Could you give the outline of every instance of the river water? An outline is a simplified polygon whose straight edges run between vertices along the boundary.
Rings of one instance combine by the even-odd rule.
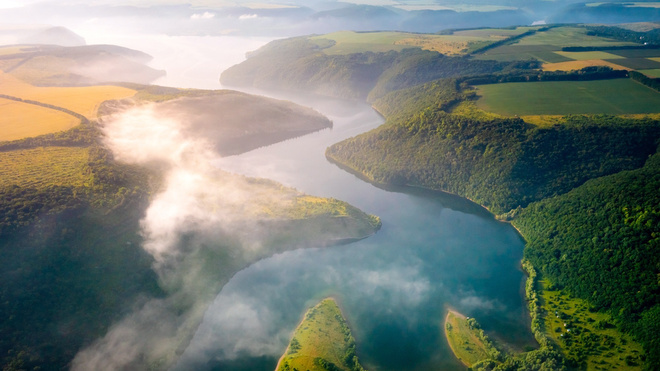
[[[287,99],[313,107],[333,120],[333,128],[223,159],[216,166],[240,174],[270,178],[309,194],[340,199],[381,217],[384,226],[376,235],[349,245],[321,248],[312,247],[283,253],[258,262],[237,273],[223,288],[207,311],[193,339],[175,366],[174,370],[235,370],[272,371],[305,311],[324,297],[332,296],[337,299],[352,329],[361,363],[370,370],[465,370],[464,366],[452,355],[444,336],[442,325],[448,307],[475,318],[490,335],[518,348],[534,343],[522,291],[524,276],[519,267],[524,242],[510,225],[498,222],[484,209],[466,200],[454,196],[408,189],[402,192],[378,188],[326,161],[324,151],[329,145],[379,126],[384,120],[366,104],[324,98],[267,93],[271,96]],[[115,43],[144,50],[154,55],[154,65],[168,70],[168,78],[160,84],[204,88],[219,88],[218,76],[227,63],[238,63],[246,52],[268,41],[251,39],[190,37],[179,41],[182,47],[202,46],[195,53],[195,67],[171,57],[178,47],[176,38],[132,38]]]
[[[461,370],[465,369],[453,356],[444,337],[442,323],[448,307],[477,319],[485,330],[497,338],[518,347],[533,343],[522,291],[524,276],[519,267],[524,242],[511,226],[498,222],[484,209],[466,200],[454,196],[413,190],[402,192],[380,189],[337,167],[326,160],[324,153],[326,146],[382,125],[383,119],[366,104],[322,98],[285,96],[283,97],[315,108],[333,120],[333,128],[220,160],[216,166],[236,173],[273,179],[310,194],[344,200],[367,212],[381,217],[384,226],[375,236],[348,245],[326,248],[310,248],[284,253],[259,262],[241,271],[224,287],[208,310],[194,338],[175,369],[222,370],[273,370],[303,312],[323,298],[331,295],[337,299],[353,331],[361,361],[369,370]]]

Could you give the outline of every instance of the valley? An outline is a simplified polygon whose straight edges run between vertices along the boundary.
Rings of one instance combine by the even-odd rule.
[[[86,4],[94,19],[67,18],[80,30],[101,30],[113,16],[140,14],[140,23],[124,23],[132,45],[167,45],[181,55],[149,54],[115,45],[86,45],[84,38],[63,27],[7,25],[0,29],[0,38],[13,41],[0,48],[0,256],[5,263],[0,270],[0,349],[2,370],[52,369],[93,370],[382,370],[653,370],[660,364],[658,267],[660,104],[659,26],[652,22],[615,25],[559,23],[567,19],[652,19],[658,8],[651,3],[576,4],[561,0],[551,12],[546,4],[491,6],[462,3],[433,5],[296,4],[275,4],[107,6]],[[206,70],[253,44],[263,44],[227,70]],[[0,18],[34,8],[0,8]],[[524,19],[534,14],[545,14],[542,23]],[[58,10],[66,5],[50,3],[44,9]],[[441,19],[445,29],[429,31]],[[135,31],[152,26],[154,34]]]

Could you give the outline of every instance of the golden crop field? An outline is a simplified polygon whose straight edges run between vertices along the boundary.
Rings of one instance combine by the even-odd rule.
[[[135,90],[116,86],[63,87],[37,87],[29,84],[7,73],[0,72],[0,94],[4,94],[62,107],[83,115],[91,119],[96,118],[96,112],[99,106],[103,101],[126,98],[133,96],[136,92]]]
[[[606,66],[610,67],[614,69],[624,69],[629,70],[631,69],[610,62],[599,59],[594,59],[590,60],[579,60],[563,62],[555,63],[547,63],[543,64],[542,69],[546,71],[564,71],[579,70],[586,67],[595,66]]]
[[[87,148],[69,147],[42,147],[40,148],[0,152],[0,186],[9,186],[13,185],[36,188],[52,185],[67,186],[83,186],[87,178],[84,171],[89,158],[89,152]]]
[[[79,119],[63,112],[35,105],[0,98],[0,126],[0,141],[5,141],[16,140],[70,129],[80,123]]]

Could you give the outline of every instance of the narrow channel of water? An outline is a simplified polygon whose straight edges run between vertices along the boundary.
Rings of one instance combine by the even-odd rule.
[[[328,162],[323,154],[327,146],[381,125],[384,120],[367,105],[322,98],[283,96],[288,99],[313,107],[334,121],[333,128],[222,160],[217,166],[236,173],[273,179],[310,194],[341,199],[382,218],[383,228],[374,236],[353,244],[328,248],[310,248],[284,253],[259,262],[241,271],[224,287],[208,310],[200,327],[175,369],[222,370],[273,370],[279,357],[284,351],[294,328],[307,308],[328,295],[337,298],[353,330],[361,361],[368,370],[461,370],[466,369],[453,356],[443,335],[442,322],[448,307],[478,319],[484,329],[515,346],[522,346],[533,343],[521,289],[524,277],[518,266],[522,256],[523,242],[511,226],[496,221],[482,208],[458,197],[427,192],[393,192],[378,188]]]

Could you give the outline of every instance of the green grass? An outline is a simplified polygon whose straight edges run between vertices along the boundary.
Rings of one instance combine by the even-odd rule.
[[[551,45],[524,45],[515,44],[511,45],[505,45],[487,51],[483,54],[476,56],[477,59],[487,60],[508,61],[522,60],[537,59],[549,63],[557,63],[561,62],[572,61],[572,59],[556,53],[561,49],[560,47]]]
[[[647,70],[639,70],[638,72],[642,73],[650,77],[655,78],[660,78],[660,69],[651,69]]]
[[[630,45],[637,45],[629,42],[623,42],[601,37],[587,35],[587,30],[583,28],[573,27],[558,27],[542,32],[538,32],[522,39],[518,43],[518,45],[552,45],[561,47],[576,46],[607,46]]]
[[[285,353],[278,363],[276,370],[281,371],[295,370],[327,371],[319,362],[320,359],[333,364],[340,370],[349,371],[356,369],[361,369],[361,366],[350,365],[345,361],[348,357],[352,360],[355,353],[355,343],[347,324],[337,304],[333,299],[327,298],[308,311],[294,333],[291,341]]]
[[[564,354],[586,365],[586,370],[612,369],[621,370],[641,370],[639,357],[643,352],[641,345],[632,340],[629,335],[623,334],[615,328],[609,314],[588,311],[588,303],[583,300],[574,298],[562,291],[548,289],[548,281],[540,281],[542,303],[545,314],[546,335],[559,344]]]
[[[477,106],[482,109],[503,115],[556,115],[579,114],[626,114],[655,113],[660,111],[660,93],[629,79],[615,79],[613,80],[546,82],[510,83],[477,86],[478,93],[481,97],[477,102]]]
[[[609,51],[607,52],[613,54],[627,58],[656,58],[660,57],[660,49],[626,49],[622,50],[615,50]]]
[[[636,70],[641,69],[660,69],[660,62],[651,59],[643,58],[626,58],[622,59],[612,59],[607,61],[624,67]]]
[[[480,361],[490,358],[486,346],[478,335],[478,329],[474,329],[470,324],[467,317],[457,312],[450,310],[445,319],[445,334],[451,349],[457,358],[468,367]]]
[[[7,152],[0,152],[0,187],[13,186],[32,188],[42,188],[48,186],[71,186],[80,187],[85,185],[89,177],[85,172],[86,165],[89,159],[89,152],[87,148],[69,147],[43,147],[41,148],[18,150]]]
[[[328,39],[334,41],[334,45],[322,50],[329,55],[339,55],[368,52],[375,52],[400,51],[408,48],[418,48],[435,51],[448,55],[463,54],[477,48],[485,45],[495,40],[480,37],[426,34],[418,34],[399,32],[363,32],[341,31],[330,34],[312,37],[311,40],[316,41],[321,45],[325,45]]]
[[[554,52],[565,57],[575,60],[582,60],[605,59],[620,59],[624,57],[606,52],[602,51],[575,52],[568,52],[558,51]]]

